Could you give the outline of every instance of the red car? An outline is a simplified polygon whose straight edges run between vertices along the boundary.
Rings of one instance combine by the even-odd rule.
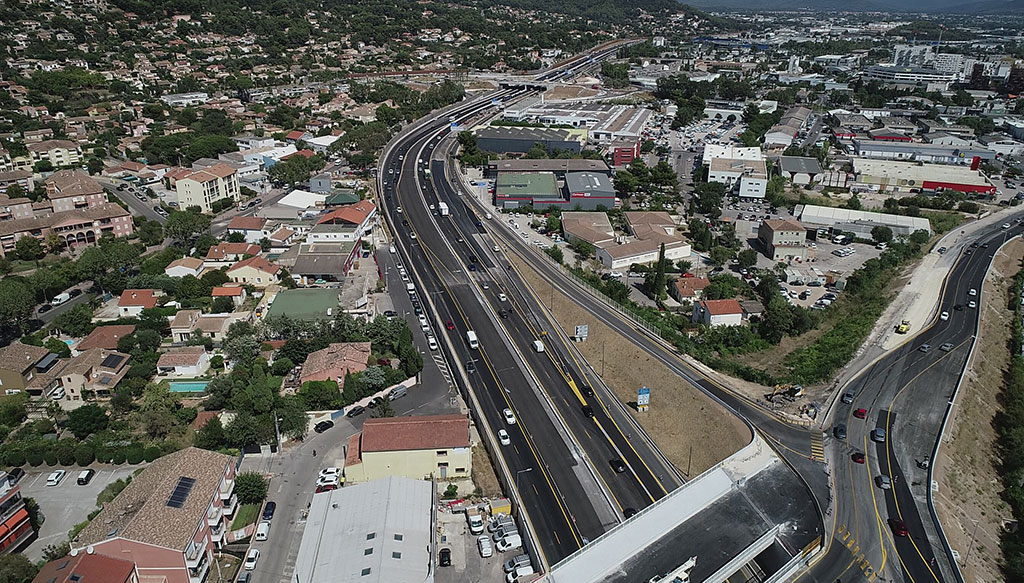
[[[909,533],[906,525],[904,521],[897,519],[893,518],[889,518],[888,521],[890,527],[894,535],[898,537],[907,537]]]
[[[449,319],[446,323],[446,326],[447,330],[454,330],[454,323],[450,320]]]
[[[856,418],[861,419],[865,419],[867,414],[867,410],[863,408],[859,408],[854,411],[853,416]]]
[[[861,452],[855,452],[851,457],[852,461],[858,464],[865,464],[865,454]]]

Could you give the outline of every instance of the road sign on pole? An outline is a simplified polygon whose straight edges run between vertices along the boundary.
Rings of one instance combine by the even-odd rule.
[[[637,405],[639,411],[645,411],[648,409],[650,401],[650,388],[645,386],[638,389],[638,394]]]
[[[574,338],[577,341],[584,341],[587,339],[589,332],[589,325],[575,325]]]

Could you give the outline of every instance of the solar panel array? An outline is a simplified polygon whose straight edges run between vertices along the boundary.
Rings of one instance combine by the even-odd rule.
[[[117,368],[125,358],[123,355],[112,354],[105,357],[101,364],[102,367],[107,368]]]
[[[187,477],[179,477],[178,482],[168,499],[166,505],[175,508],[182,508],[184,503],[196,481],[195,479]]]

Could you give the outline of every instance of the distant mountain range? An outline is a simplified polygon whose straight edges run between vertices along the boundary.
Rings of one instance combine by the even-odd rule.
[[[727,11],[786,11],[805,10],[827,12],[849,11],[858,12],[905,12],[943,14],[1015,15],[1024,15],[1024,0],[977,0],[964,2],[956,0],[847,0],[777,0],[767,4],[761,0],[686,0],[686,4],[705,10],[718,12]]]

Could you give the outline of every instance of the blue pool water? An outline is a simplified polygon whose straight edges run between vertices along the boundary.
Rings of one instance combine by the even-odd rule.
[[[181,381],[177,382],[170,382],[169,384],[171,392],[184,393],[200,393],[205,391],[208,381]]]

